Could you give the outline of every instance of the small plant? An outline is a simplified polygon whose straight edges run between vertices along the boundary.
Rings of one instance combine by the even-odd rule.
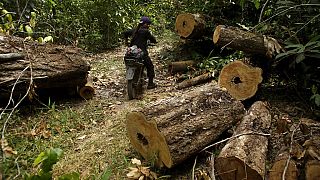
[[[60,148],[55,148],[53,149],[49,149],[43,152],[41,152],[35,160],[33,165],[34,167],[39,166],[39,168],[40,168],[36,174],[32,175],[27,174],[25,178],[25,180],[49,180],[53,179],[52,176],[52,171],[53,165],[57,163],[60,157],[62,156],[63,152]],[[80,180],[80,176],[78,172],[73,172],[71,173],[65,174],[57,178],[60,180]]]

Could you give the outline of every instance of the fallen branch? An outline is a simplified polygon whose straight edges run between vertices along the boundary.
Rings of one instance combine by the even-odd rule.
[[[20,53],[8,53],[4,54],[0,54],[0,63],[1,63],[13,60],[24,59],[25,55]]]

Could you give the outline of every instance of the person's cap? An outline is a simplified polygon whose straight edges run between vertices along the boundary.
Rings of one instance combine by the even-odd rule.
[[[150,19],[148,17],[144,16],[142,18],[141,16],[140,23],[152,24],[150,23],[152,23]]]

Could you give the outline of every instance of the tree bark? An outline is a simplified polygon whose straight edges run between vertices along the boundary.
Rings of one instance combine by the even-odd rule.
[[[203,83],[210,81],[212,78],[212,74],[210,73],[206,73],[199,76],[195,77],[194,78],[183,81],[176,86],[177,89],[181,89],[189,87]]]
[[[204,31],[205,31],[205,21],[203,16],[199,14],[198,14],[182,13],[184,14],[179,14],[176,19],[175,25],[175,29],[176,31],[181,37],[186,38],[197,38],[202,36]]]
[[[224,147],[221,151],[216,161],[215,168],[216,166],[217,173],[222,180],[247,179],[253,179],[255,180],[264,179],[265,171],[265,161],[267,153],[268,138],[266,136],[258,135],[243,135],[230,140]],[[233,136],[251,132],[260,133],[264,134],[269,132],[269,128],[271,123],[271,115],[269,111],[262,101],[256,101],[250,108],[247,114],[238,126]]]
[[[265,36],[242,30],[238,28],[234,27],[229,27],[222,25],[220,25],[216,27],[216,28],[213,35],[213,43],[221,47],[229,47],[236,50],[240,50],[248,53],[255,54],[261,54],[265,55],[270,58],[277,53],[279,53],[282,49],[282,48],[276,40],[270,37]]]
[[[179,72],[184,72],[188,70],[188,68],[190,68],[197,64],[198,63],[192,60],[187,60],[189,61],[184,61],[170,62],[168,65],[168,71],[170,75],[173,75]]]
[[[42,45],[35,42],[25,41],[21,38],[10,36],[0,36],[0,53],[6,53],[13,54],[15,58],[11,58],[10,61],[0,61],[0,99],[8,99],[14,86],[13,95],[15,97],[20,97],[25,94],[31,82],[32,89],[36,92],[40,89],[61,88],[77,88],[77,86],[83,86],[86,82],[86,78],[91,66],[81,57],[81,50],[77,48],[68,46]],[[15,55],[23,55],[24,56],[17,56]]]
[[[127,114],[126,126],[129,138],[134,148],[146,159],[154,162],[158,167],[165,166],[170,168],[182,162],[194,154],[198,152],[218,138],[220,134],[229,128],[241,119],[244,114],[244,108],[242,104],[234,99],[227,93],[219,88],[216,84],[211,83],[184,92],[174,97],[160,100],[154,103],[150,103],[146,108],[131,112]]]
[[[220,73],[218,81],[219,86],[226,88],[229,93],[235,98],[238,100],[244,100],[254,96],[258,88],[258,84],[262,82],[262,71],[260,68],[254,67],[251,66],[246,64],[241,61],[237,60],[230,63],[223,67],[223,68]]]

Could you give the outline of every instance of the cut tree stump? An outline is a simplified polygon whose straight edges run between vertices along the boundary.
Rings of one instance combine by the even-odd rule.
[[[135,150],[139,153],[146,159],[155,163],[155,165],[160,167],[165,166],[170,168],[180,163],[201,150],[207,145],[211,143],[218,138],[221,134],[232,126],[244,116],[245,110],[241,102],[234,99],[225,91],[221,90],[215,83],[209,83],[202,86],[196,87],[188,91],[175,95],[171,98],[163,99],[147,105],[142,109],[128,113],[126,120],[126,128],[131,143]]]
[[[262,77],[262,69],[257,67],[253,67],[244,63],[241,61],[237,60],[230,63],[223,67],[223,68],[220,73],[218,81],[219,86],[226,88],[229,93],[235,98],[238,100],[244,100],[250,98],[255,95],[256,92],[258,88],[258,84],[262,82],[263,78]]]
[[[195,77],[194,78],[183,81],[181,83],[177,84],[176,88],[179,89],[181,89],[189,87],[203,83],[207,82],[211,80],[212,80],[213,77],[211,73],[206,73],[199,76]]]
[[[289,157],[289,153],[288,151],[284,151],[284,152],[279,153],[275,160],[275,162],[272,167],[269,171],[269,180],[282,180],[282,177]],[[288,180],[297,180],[298,178],[299,172],[297,168],[296,162],[292,159],[290,159],[285,173],[285,179]]]
[[[267,36],[257,34],[239,29],[239,28],[221,25],[217,26],[213,34],[213,43],[221,47],[228,47],[236,50],[240,50],[248,53],[255,54],[260,54],[265,55],[270,58],[278,53],[283,49],[275,39]]]
[[[176,19],[175,25],[175,29],[176,31],[181,37],[186,38],[197,38],[202,36],[205,29],[205,21],[203,16],[199,14],[183,13],[184,14],[179,14]]]
[[[265,173],[265,164],[267,152],[268,138],[265,133],[268,133],[271,123],[271,115],[269,111],[263,102],[257,100],[250,108],[247,114],[238,126],[233,136],[239,136],[228,141],[221,151],[219,155],[215,161],[215,166],[216,172],[222,180],[247,179],[257,180],[264,179]],[[249,135],[242,135],[240,134],[250,133],[252,132],[257,134]],[[256,133],[260,133],[259,135]]]
[[[190,68],[197,64],[198,63],[192,60],[188,60],[186,61],[182,61],[170,62],[168,65],[168,71],[170,75],[173,75],[179,72],[184,72],[188,70]]]
[[[48,44],[41,44],[31,41],[24,41],[24,39],[12,36],[0,36],[0,54],[4,60],[0,60],[0,97],[1,101],[8,101],[13,87],[15,87],[13,93],[13,98],[20,98],[26,93],[31,81],[32,82],[29,96],[33,93],[37,93],[37,90],[43,90],[57,88],[63,88],[67,89],[74,88],[74,92],[78,86],[81,87],[85,85],[88,72],[90,68],[89,64],[84,60],[81,54],[81,49],[68,46],[60,46]]]

